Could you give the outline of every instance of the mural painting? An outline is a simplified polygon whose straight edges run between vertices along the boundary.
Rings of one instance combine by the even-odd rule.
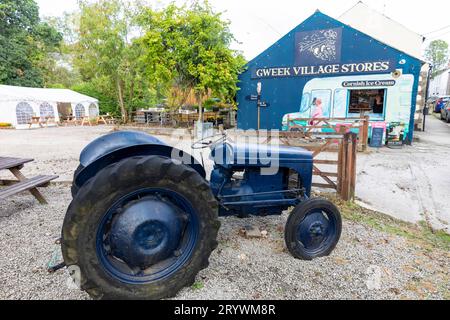
[[[306,118],[359,118],[361,114],[368,115],[371,123],[377,122],[385,127],[395,126],[402,130],[404,135],[408,134],[408,126],[411,115],[410,99],[413,89],[414,79],[413,75],[404,75],[395,80],[392,75],[379,74],[381,75],[366,75],[346,77],[318,78],[309,81],[305,86],[302,93],[302,101],[298,112],[286,114],[283,118],[282,125],[284,131],[290,130],[291,125],[306,126],[307,122],[296,120]],[[387,104],[391,107],[386,108]]]
[[[238,129],[254,129],[259,127],[270,130],[299,130],[308,125],[321,123],[313,119],[325,118],[335,122],[342,121],[344,126],[353,118],[368,116],[370,120],[369,137],[373,128],[383,128],[390,141],[393,135],[408,143],[412,142],[420,72],[423,62],[418,59],[385,44],[321,12],[317,12],[248,63],[248,69],[240,75],[239,90],[237,95],[238,105]],[[257,108],[255,101],[248,98],[255,95],[259,84],[262,89],[262,99],[270,106],[262,109],[258,125]],[[317,130],[326,131],[331,129],[317,128]],[[297,119],[311,119],[308,121],[301,121]],[[348,118],[339,121],[335,118]]]

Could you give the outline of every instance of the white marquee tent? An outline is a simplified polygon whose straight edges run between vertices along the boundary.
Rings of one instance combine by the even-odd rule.
[[[48,89],[20,87],[0,85],[0,123],[9,123],[17,129],[29,128],[28,124],[33,116],[42,117],[54,117],[56,122],[60,121],[60,117],[74,116],[78,119],[85,117],[95,117],[99,115],[99,111],[98,100],[94,98],[66,89]]]

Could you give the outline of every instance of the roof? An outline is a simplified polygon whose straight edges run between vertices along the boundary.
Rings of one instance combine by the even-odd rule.
[[[422,52],[422,47],[425,37],[411,30],[398,22],[383,14],[371,8],[360,0],[357,4],[348,10],[339,17],[340,21],[352,27],[369,35],[374,38],[415,58],[421,60]]]
[[[321,10],[316,10],[313,14],[306,19],[290,31],[269,47],[247,63],[247,65],[251,65],[253,63],[257,61],[262,57],[266,55],[270,50],[274,49],[279,46],[279,42],[286,38],[291,37],[293,33],[306,23],[317,16],[334,21],[341,26],[348,28],[357,32],[360,34],[370,38],[382,45],[387,46],[399,53],[404,54],[414,59],[419,61],[423,64],[427,63],[422,59],[418,57],[389,44],[379,39],[375,38],[367,33],[358,29],[326,14],[320,11]]]
[[[16,101],[20,100],[27,101],[55,102],[68,103],[76,103],[85,102],[98,103],[98,99],[85,95],[79,93],[68,89],[58,89],[38,88],[20,87],[14,86],[0,85],[0,101]]]

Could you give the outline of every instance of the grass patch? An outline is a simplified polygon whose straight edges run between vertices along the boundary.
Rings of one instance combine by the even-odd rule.
[[[204,288],[204,284],[201,282],[195,282],[192,286],[191,288],[194,290],[200,290]]]
[[[426,222],[422,222],[417,225],[405,222],[375,211],[364,208],[353,202],[345,202],[331,194],[321,194],[321,196],[330,200],[338,206],[344,219],[356,222],[373,228],[380,231],[390,234],[403,237],[413,241],[429,249],[437,248],[450,251],[450,235],[443,231],[434,231]]]

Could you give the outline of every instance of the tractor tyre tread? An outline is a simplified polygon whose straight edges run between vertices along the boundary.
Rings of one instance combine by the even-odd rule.
[[[68,267],[75,266],[79,267],[78,285],[94,299],[105,299],[109,300],[122,299],[154,300],[174,297],[183,287],[191,285],[192,281],[201,270],[208,267],[210,254],[217,248],[217,237],[220,226],[218,218],[218,204],[213,195],[206,180],[190,167],[161,156],[139,156],[128,158],[105,167],[79,189],[69,207],[65,217],[62,232],[62,251],[65,263]],[[156,282],[137,285],[123,283],[108,275],[100,263],[95,248],[95,244],[97,225],[99,220],[116,200],[137,188],[160,187],[172,188],[188,199],[197,212],[199,221],[199,238],[188,261],[174,274]]]
[[[75,171],[73,176],[73,180],[72,184],[71,189],[72,198],[74,198],[78,192],[79,188],[75,183],[76,178],[80,172],[84,169],[84,168],[85,167],[80,164]]]
[[[293,212],[289,215],[285,229],[285,242],[288,250],[294,258],[310,261],[316,258],[328,256],[333,252],[339,241],[342,230],[342,219],[338,208],[328,200],[320,198],[313,199],[310,199],[302,202],[294,208]],[[336,217],[337,227],[337,233],[331,244],[321,252],[313,255],[307,253],[297,241],[295,241],[298,223],[300,223],[306,216],[308,212],[316,208],[326,208]]]

